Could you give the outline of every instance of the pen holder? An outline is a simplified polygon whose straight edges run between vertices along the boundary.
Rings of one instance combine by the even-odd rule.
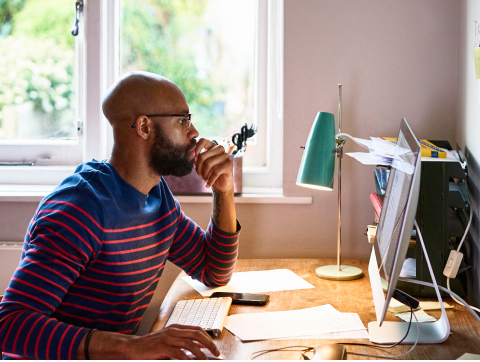
[[[205,188],[205,181],[199,177],[194,168],[193,168],[191,173],[183,177],[169,176],[164,176],[164,178],[167,183],[169,188],[174,195],[210,195],[212,192],[211,188]],[[230,156],[233,161],[234,195],[238,195],[242,193],[242,157],[238,157],[234,158],[232,155]]]

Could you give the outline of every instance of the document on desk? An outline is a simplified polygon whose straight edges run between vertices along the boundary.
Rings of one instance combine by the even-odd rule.
[[[417,317],[416,320],[419,323],[431,322],[435,322],[436,320],[435,318],[427,314],[425,311],[421,310],[416,310],[418,311],[414,311],[415,316]],[[397,317],[405,321],[405,322],[409,322],[411,317],[411,312],[409,311],[410,312],[396,313],[395,316]],[[415,321],[415,318],[413,318],[413,321]]]
[[[292,337],[299,337],[325,335],[325,334],[366,330],[357,313],[340,313],[330,305],[324,305],[316,307],[298,310],[276,312],[241,314],[234,315],[227,317],[224,326],[243,341],[247,341],[271,339],[288,339]]]
[[[286,269],[275,269],[277,270],[255,271],[233,273],[232,278],[228,284],[220,287],[208,287],[188,276],[181,278],[186,282],[204,297],[208,297],[215,292],[230,292],[253,293],[258,293],[278,291],[315,288],[309,283],[290,270]]]
[[[295,340],[318,339],[369,339],[369,335],[367,330],[359,330],[357,331],[334,332],[312,335],[308,335],[292,337],[280,338],[274,340]]]

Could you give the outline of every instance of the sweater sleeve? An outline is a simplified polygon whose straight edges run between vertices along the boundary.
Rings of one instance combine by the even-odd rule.
[[[25,357],[31,359],[75,359],[77,350],[81,340],[87,329],[64,323],[56,319],[55,312],[69,288],[95,258],[101,246],[102,232],[100,224],[102,220],[101,209],[79,189],[66,195],[61,193],[48,198],[41,203],[27,230],[22,252],[22,259],[10,282],[0,306],[0,343],[4,356],[12,358]]]
[[[195,222],[190,219],[181,211],[180,206],[177,201],[175,201],[180,214],[178,227],[173,240],[168,259],[173,263],[181,268],[190,276],[208,286],[220,286],[225,285],[230,281],[236,262],[238,253],[239,237],[241,227],[237,220],[237,231],[234,233],[228,233],[221,230],[211,220],[206,231],[202,230]]]

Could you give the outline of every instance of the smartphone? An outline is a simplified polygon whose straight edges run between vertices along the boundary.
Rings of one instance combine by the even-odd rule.
[[[245,305],[265,305],[269,299],[269,295],[265,294],[258,294],[238,293],[218,292],[214,292],[209,298],[224,297],[230,297],[233,299],[232,304]]]

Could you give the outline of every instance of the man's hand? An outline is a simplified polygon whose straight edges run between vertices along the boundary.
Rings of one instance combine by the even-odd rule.
[[[233,191],[233,162],[230,158],[230,154],[226,153],[223,146],[217,145],[213,142],[203,138],[201,138],[197,143],[195,151],[195,164],[197,173],[206,183],[206,187],[212,187],[216,191],[223,193]]]
[[[124,335],[116,333],[99,331],[94,332],[90,340],[89,347],[89,353],[90,359],[132,359],[141,360],[164,359],[169,358],[181,360],[190,359],[181,349],[189,351],[198,359],[207,359],[205,355],[199,348],[208,348],[216,357],[220,355],[219,351],[211,338],[203,329],[199,327],[179,325],[172,325],[161,330],[141,337]],[[84,339],[81,341],[77,354],[77,359],[84,359],[83,350]]]
[[[210,336],[200,327],[177,325],[172,325],[159,331],[138,338],[131,341],[131,349],[135,352],[128,357],[139,360],[172,358],[182,360],[189,359],[182,349],[188,350],[198,359],[207,359],[205,354],[199,349],[203,347],[207,348],[217,357],[220,353]]]

